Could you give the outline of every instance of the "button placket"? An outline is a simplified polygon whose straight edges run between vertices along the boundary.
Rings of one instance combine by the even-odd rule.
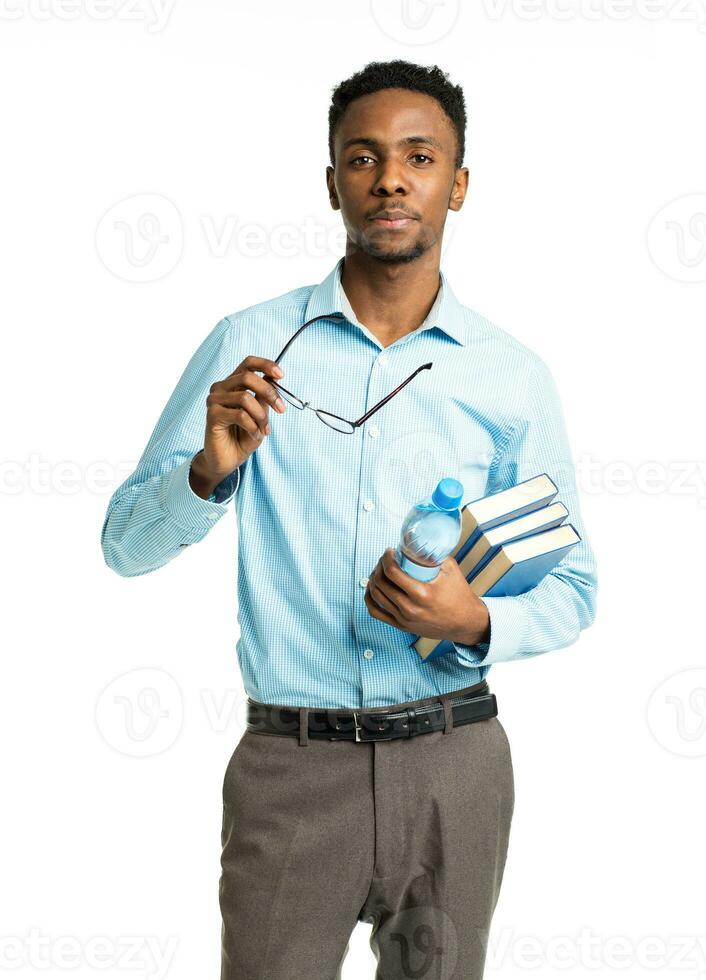
[[[374,447],[364,439],[361,446],[360,467],[360,506],[364,514],[357,523],[356,555],[360,556],[361,562],[367,562],[359,570],[358,586],[362,591],[367,587],[369,580],[368,574],[379,557],[372,545],[375,514],[378,503],[374,496],[375,487],[369,482],[373,472],[372,463],[367,461],[375,458],[366,452],[366,446]],[[383,398],[390,390],[389,373],[386,369],[391,363],[391,354],[383,350],[373,362],[372,366],[367,409]],[[358,637],[361,641],[375,639],[374,629],[362,594],[359,603],[353,611],[355,630]],[[369,439],[376,440],[382,435],[382,427],[374,417],[364,425]],[[361,669],[361,684],[363,695],[362,705],[368,704],[367,680],[368,671]],[[375,650],[368,645],[362,649],[362,659],[371,662],[375,657]],[[370,495],[365,497],[366,488]]]

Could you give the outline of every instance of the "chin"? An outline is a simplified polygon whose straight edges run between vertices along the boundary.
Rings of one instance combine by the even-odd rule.
[[[381,262],[394,263],[404,263],[413,261],[419,258],[427,251],[429,246],[426,243],[418,241],[412,244],[406,246],[402,245],[396,246],[378,246],[366,240],[362,245],[362,251]]]

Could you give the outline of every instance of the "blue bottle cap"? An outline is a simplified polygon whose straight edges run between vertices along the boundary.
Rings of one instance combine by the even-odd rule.
[[[463,496],[464,490],[463,485],[457,480],[453,478],[444,478],[439,482],[432,495],[432,502],[441,509],[448,510],[452,510],[458,508]]]

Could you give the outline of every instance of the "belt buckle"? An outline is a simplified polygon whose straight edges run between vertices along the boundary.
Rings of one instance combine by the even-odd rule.
[[[393,736],[379,736],[372,733],[370,738],[365,738],[361,737],[360,732],[364,731],[364,727],[359,724],[358,717],[362,712],[360,711],[353,710],[352,713],[354,721],[355,731],[355,742],[374,742],[390,740]]]
[[[362,729],[361,725],[358,722],[358,712],[354,710],[352,713],[353,715],[355,730],[355,741],[360,742],[364,740],[360,738],[359,733]]]

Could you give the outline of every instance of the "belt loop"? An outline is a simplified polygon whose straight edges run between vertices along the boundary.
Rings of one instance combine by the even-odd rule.
[[[445,721],[444,734],[450,733],[453,729],[453,722],[452,707],[450,701],[450,697],[443,696],[440,698],[443,708]]]
[[[308,736],[308,715],[309,707],[299,707],[299,744],[303,746],[307,746],[309,741]]]

